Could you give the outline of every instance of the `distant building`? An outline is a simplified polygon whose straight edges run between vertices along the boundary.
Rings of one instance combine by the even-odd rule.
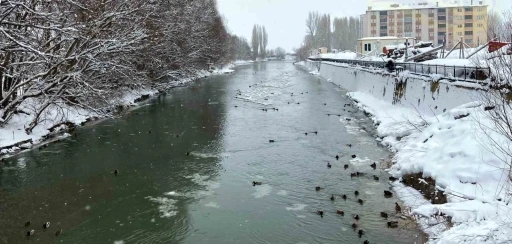
[[[377,37],[394,36],[401,37],[410,36],[420,41],[428,41],[434,43],[435,46],[442,44],[445,34],[447,39],[446,48],[451,48],[460,41],[461,37],[465,43],[471,46],[475,46],[479,44],[487,43],[488,40],[486,32],[487,24],[487,11],[488,5],[484,4],[484,1],[471,0],[461,1],[449,1],[417,0],[413,3],[405,4],[398,4],[390,0],[380,0],[372,3],[368,8],[366,14],[362,15],[363,25],[363,36],[368,37]]]
[[[327,53],[328,49],[327,47],[321,47],[319,48],[318,49],[318,53],[323,54]]]
[[[386,49],[395,49],[389,47],[401,48],[401,47],[405,48],[406,39],[411,47],[414,45],[412,37],[407,37],[383,36],[385,37],[368,37],[359,39],[357,45],[359,52],[365,55],[374,54],[379,55],[377,54],[386,53]]]

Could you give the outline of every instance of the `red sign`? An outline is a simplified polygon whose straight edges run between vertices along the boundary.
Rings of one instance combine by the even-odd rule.
[[[488,48],[488,52],[491,53],[498,50],[503,47],[509,44],[509,43],[504,42],[490,41],[489,44]]]

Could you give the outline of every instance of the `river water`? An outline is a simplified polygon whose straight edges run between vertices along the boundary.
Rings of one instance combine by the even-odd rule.
[[[8,159],[0,165],[0,243],[362,243],[365,239],[373,243],[408,243],[421,242],[421,234],[410,220],[401,220],[394,212],[396,198],[384,198],[383,191],[390,188],[384,168],[391,154],[384,148],[379,147],[372,134],[372,122],[360,112],[345,104],[350,103],[343,90],[333,84],[311,75],[288,62],[266,62],[236,68],[236,73],[198,80],[190,85],[154,99],[126,116],[79,129],[76,136]],[[381,211],[388,212],[390,220],[400,221],[401,229],[386,228],[386,220],[380,217]],[[365,172],[362,176],[351,178],[350,172]],[[35,229],[34,236],[25,237],[28,229]],[[43,230],[42,223],[51,222],[50,228]],[[323,219],[316,213],[319,209],[325,212]],[[251,181],[261,181],[263,185],[253,186]],[[345,216],[337,215],[335,210],[344,210]],[[60,229],[64,231],[57,238],[54,233]],[[360,216],[359,222],[352,218],[356,213]],[[111,172],[115,169],[120,170],[117,177]],[[315,186],[322,186],[323,190],[315,192]],[[377,161],[376,171],[369,166]],[[352,229],[351,223],[357,223],[358,229]],[[364,229],[361,239],[356,232]],[[343,201],[340,194],[345,194],[349,197]],[[332,193],[336,198],[333,202],[329,199]],[[361,194],[357,197],[353,194],[356,190]],[[357,202],[359,198],[365,202],[361,205]],[[31,220],[29,228],[23,225]],[[374,181],[373,174],[381,179]],[[328,161],[333,167],[327,168]]]

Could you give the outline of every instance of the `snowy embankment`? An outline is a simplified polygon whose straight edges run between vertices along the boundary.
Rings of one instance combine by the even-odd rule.
[[[52,138],[61,138],[69,136],[65,131],[75,126],[83,125],[87,122],[99,119],[103,116],[90,110],[70,105],[63,103],[58,106],[49,106],[41,116],[40,122],[29,135],[24,130],[35,117],[32,112],[37,106],[41,106],[39,101],[35,99],[29,99],[21,105],[20,110],[29,113],[17,113],[7,124],[0,128],[0,155],[7,155],[15,153],[21,150],[30,149],[35,145],[43,142]],[[123,91],[120,96],[112,101],[113,107],[135,107],[138,103],[158,94],[159,90],[163,90],[184,85],[196,79],[208,76],[222,74],[226,74],[234,72],[233,68],[240,65],[252,64],[252,61],[237,61],[219,68],[215,68],[210,72],[202,70],[197,72],[194,76],[187,78],[162,84],[158,88],[154,87],[149,87]]]
[[[413,183],[419,185],[434,181],[436,192],[446,197],[445,202],[434,204],[424,198],[426,193],[397,182],[392,183],[394,189],[410,211],[430,238],[430,243],[512,243],[512,205],[508,205],[511,195],[510,186],[510,164],[511,158],[503,149],[510,152],[510,142],[507,137],[497,132],[494,122],[487,115],[493,112],[492,107],[486,107],[479,101],[460,106],[435,117],[423,117],[414,110],[385,102],[361,92],[352,92],[347,94],[355,101],[357,106],[371,115],[377,127],[378,139],[396,153],[393,166],[389,170],[390,174],[402,180],[415,174],[421,175]]]

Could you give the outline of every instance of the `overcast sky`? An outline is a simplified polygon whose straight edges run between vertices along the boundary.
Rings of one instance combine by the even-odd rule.
[[[317,10],[321,13],[326,13],[331,14],[331,18],[335,17],[352,16],[359,16],[366,12],[368,0],[217,0],[220,13],[226,18],[228,29],[234,34],[244,36],[250,41],[252,33],[252,28],[254,24],[264,25],[266,27],[269,39],[268,48],[284,47],[290,53],[293,47],[299,46],[305,34],[305,27],[304,23],[309,11]],[[499,9],[512,8],[512,0],[486,0],[485,2]],[[418,0],[407,0],[412,1],[420,2]],[[401,2],[405,0],[397,0]]]

